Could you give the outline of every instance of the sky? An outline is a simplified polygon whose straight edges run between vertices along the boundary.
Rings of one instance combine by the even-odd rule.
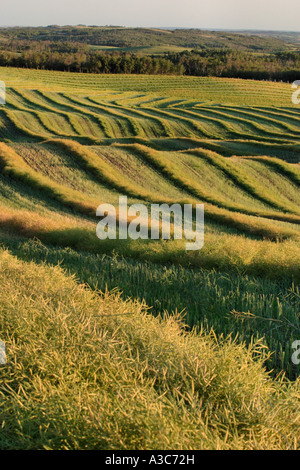
[[[253,29],[299,31],[299,17],[300,5],[299,0],[204,0],[1,0],[0,11],[0,26],[44,26],[52,24],[63,25],[74,25],[78,24],[93,25],[114,25],[134,27],[177,27],[219,29]]]

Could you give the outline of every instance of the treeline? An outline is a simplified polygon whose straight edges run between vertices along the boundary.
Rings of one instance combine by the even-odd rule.
[[[2,43],[2,45],[0,41],[0,51],[3,52],[3,51],[21,53],[25,51],[38,52],[45,52],[49,53],[53,52],[66,53],[87,53],[91,50],[88,44],[84,44],[79,42],[59,41],[41,41],[19,40],[13,40]]]
[[[225,49],[197,51],[165,54],[161,56],[149,56],[117,51],[118,52],[91,50],[86,44],[57,42],[32,42],[26,41],[13,41],[0,48],[0,66],[5,66],[86,73],[113,74],[166,74],[198,76],[210,76],[264,80],[273,80],[291,82],[300,79],[300,52],[281,52],[270,54],[259,54]]]
[[[184,74],[194,76],[214,76],[232,78],[254,79],[261,80],[272,80],[292,82],[300,78],[300,52],[281,52],[270,54],[257,54],[246,52],[220,49],[222,50],[193,51],[174,54],[168,54],[168,60],[177,65],[181,65],[184,69]]]
[[[123,53],[93,52],[84,52],[80,50],[73,52],[64,52],[44,50],[40,51],[36,50],[27,50],[18,53],[6,50],[5,52],[0,52],[0,66],[5,66],[36,69],[62,71],[86,73],[111,74],[159,74],[184,75],[184,69],[181,64],[173,62],[165,57],[154,57]]]

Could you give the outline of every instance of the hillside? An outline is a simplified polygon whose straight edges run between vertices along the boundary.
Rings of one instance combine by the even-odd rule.
[[[123,48],[145,48],[156,46],[163,47],[167,50],[173,46],[185,48],[231,48],[243,50],[268,52],[288,49],[289,45],[279,37],[266,36],[260,37],[254,34],[247,34],[233,33],[225,31],[211,31],[195,29],[181,29],[169,30],[150,28],[101,27],[89,26],[53,26],[44,27],[24,27],[0,28],[0,38],[4,41],[12,40],[49,41],[57,41],[77,43],[83,43],[97,46]]]
[[[0,306],[4,321],[0,323],[0,339],[6,342],[9,363],[0,369],[4,430],[0,436],[0,448],[10,448],[17,435],[19,448],[104,448],[133,449],[143,448],[182,449],[207,448],[299,448],[299,366],[292,361],[293,342],[299,339],[300,281],[300,186],[299,106],[292,104],[290,84],[207,77],[78,74],[2,67],[0,78],[6,85],[6,104],[0,107]],[[99,240],[96,236],[96,209],[100,203],[118,204],[120,194],[128,196],[128,204],[142,202],[148,207],[153,203],[205,204],[205,243],[202,250],[186,252],[184,240]],[[179,311],[186,325],[177,321]]]

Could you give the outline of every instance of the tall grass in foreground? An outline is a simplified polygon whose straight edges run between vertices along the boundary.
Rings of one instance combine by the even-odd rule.
[[[261,357],[262,347],[260,342],[247,347],[229,339],[218,342],[213,334],[187,333],[178,318],[167,317],[163,319],[148,315],[140,303],[130,301],[124,302],[116,295],[102,295],[77,284],[57,267],[39,266],[21,262],[3,250],[0,254],[0,299],[1,311],[0,338],[6,343],[8,363],[0,368],[1,449],[253,449],[296,449],[300,447],[299,406],[300,382],[291,383],[280,379],[272,380],[264,369]]]
[[[162,266],[113,255],[92,255],[87,253],[74,251],[68,248],[56,248],[44,245],[37,240],[12,239],[2,234],[0,240],[17,257],[24,260],[61,266],[76,277],[80,282],[102,291],[117,289],[121,292],[124,299],[130,297],[147,303],[152,314],[157,315],[162,311],[167,311],[171,314],[177,311],[184,312],[184,321],[191,327],[196,326],[208,329],[213,328],[217,335],[238,335],[239,341],[245,341],[248,345],[253,338],[258,339],[264,337],[264,344],[273,352],[266,365],[276,373],[284,370],[289,378],[296,378],[300,371],[300,367],[293,364],[291,358],[294,351],[292,347],[293,342],[299,338],[300,328],[299,314],[300,308],[300,289],[288,278],[277,281],[268,280],[235,272],[230,274],[220,273],[213,270],[186,268],[172,264]]]

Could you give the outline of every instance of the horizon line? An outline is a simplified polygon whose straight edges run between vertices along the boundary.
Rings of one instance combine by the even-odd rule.
[[[166,30],[170,29],[174,30],[178,29],[189,30],[217,31],[242,32],[275,32],[282,33],[286,32],[291,33],[300,33],[300,30],[278,29],[272,29],[250,28],[226,28],[214,27],[182,26],[136,26],[114,25],[88,25],[78,23],[80,24],[64,24],[32,25],[0,25],[0,28],[40,28],[55,27],[59,28],[68,27],[76,27],[99,28],[113,28],[136,29],[151,29]]]

